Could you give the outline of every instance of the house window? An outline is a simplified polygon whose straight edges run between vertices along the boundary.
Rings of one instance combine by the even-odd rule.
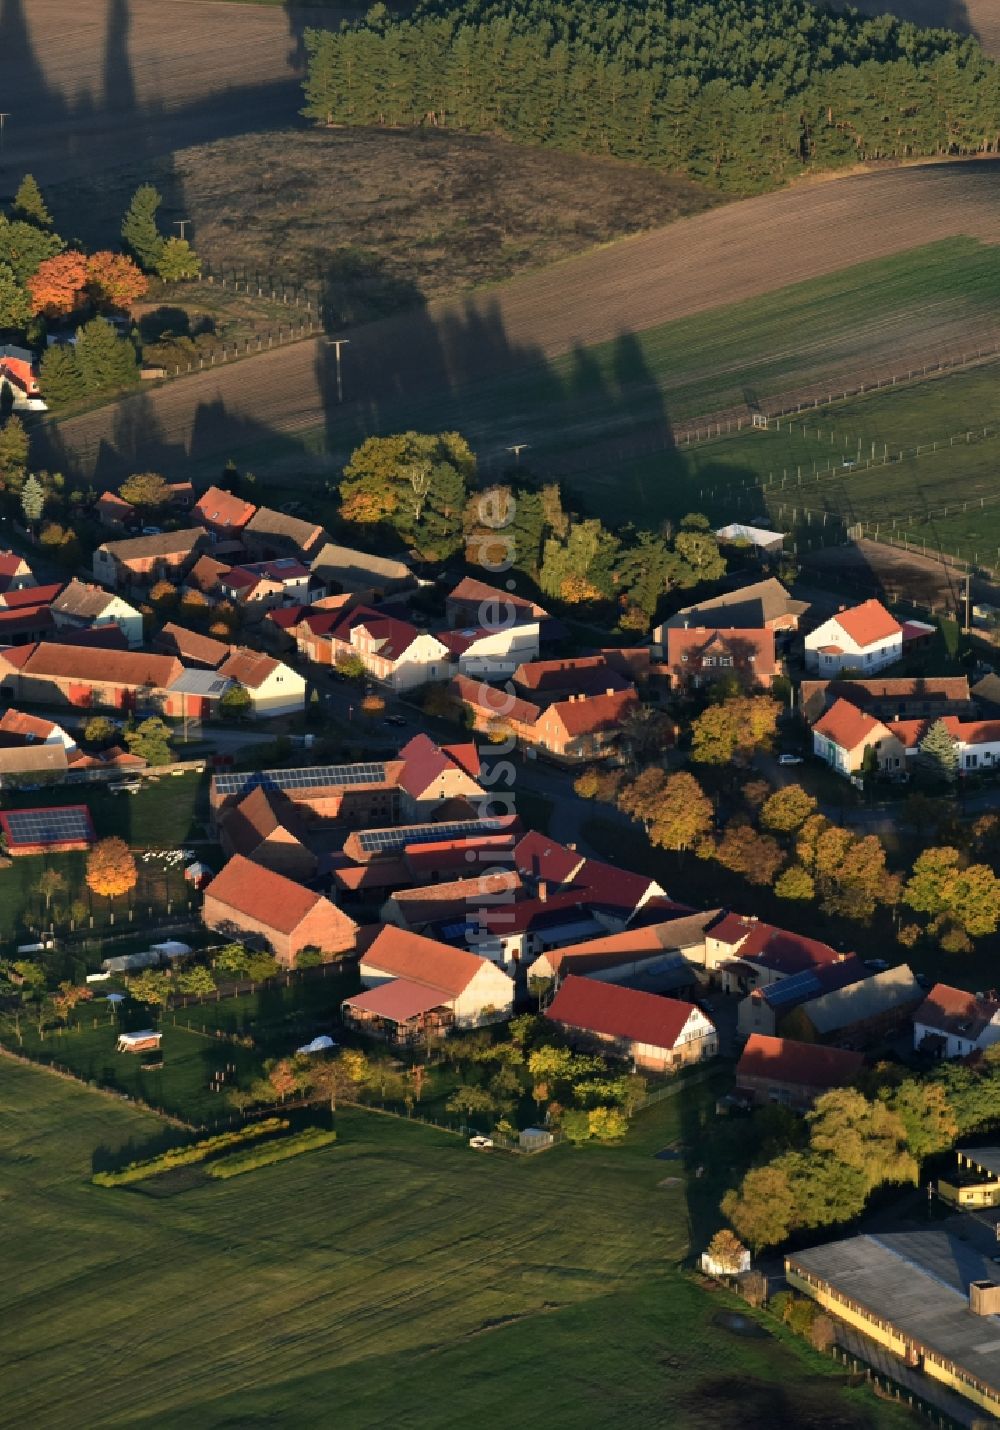
[[[721,656],[719,659],[719,665],[723,667],[732,667],[734,663],[733,656]]]
[[[705,656],[702,661],[703,667],[713,667],[716,663],[716,658],[713,656]]]
[[[976,768],[978,764],[978,756],[975,754],[967,754],[965,758],[965,768],[969,769]]]

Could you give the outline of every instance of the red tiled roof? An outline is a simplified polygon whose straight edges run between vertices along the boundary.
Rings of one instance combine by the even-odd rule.
[[[523,725],[533,725],[541,713],[539,707],[526,701],[513,697],[494,687],[485,684],[481,681],[462,675],[456,675],[450,683],[449,690],[457,698],[474,709],[482,711],[489,717],[501,721],[510,720]]]
[[[418,733],[399,752],[399,758],[405,762],[400,782],[401,787],[415,799],[419,798],[444,774],[457,769],[469,775],[467,764],[461,762],[450,753],[451,749],[464,750],[469,761],[468,746],[440,747],[424,733]]]
[[[59,582],[52,584],[18,588],[4,593],[1,604],[9,610],[30,606],[40,606],[50,604],[61,592],[65,583]],[[113,598],[109,594],[108,601]]]
[[[778,668],[775,658],[774,632],[769,628],[712,630],[701,627],[671,627],[666,630],[666,662],[672,666],[699,661],[706,656],[725,657],[734,660],[734,669],[751,663],[757,676],[774,675]]]
[[[16,610],[6,611],[0,608],[0,645],[5,640],[20,634],[44,634],[55,626],[50,607],[46,605],[22,607]]]
[[[351,620],[351,630],[362,628],[367,634],[373,647],[373,653],[384,659],[395,661],[402,657],[421,633],[411,623],[397,618],[379,613],[374,615],[366,615],[360,620]]]
[[[404,851],[405,866],[408,872],[416,878],[423,877],[430,873],[460,873],[497,867],[513,867],[511,856],[517,837],[512,834],[499,834],[466,839],[407,845]]]
[[[913,1021],[945,1032],[964,1037],[974,1042],[1000,1010],[1000,1003],[995,996],[981,997],[939,982],[933,986],[927,997],[913,1015]]]
[[[855,705],[839,697],[830,708],[813,726],[813,730],[845,751],[852,751],[867,741],[877,732],[888,728],[879,721],[862,711]]]
[[[295,811],[277,792],[259,786],[254,789],[224,815],[222,822],[226,836],[235,852],[250,856],[268,836],[277,829],[285,829],[295,840],[300,840]]]
[[[175,657],[140,651],[116,650],[69,645],[55,642],[44,642],[32,648],[30,656],[23,668],[30,675],[42,675],[102,683],[115,683],[164,689],[183,672],[183,667]]]
[[[52,721],[10,708],[0,718],[0,731],[7,733],[35,737],[35,739],[45,741],[55,732],[61,732],[61,727]]]
[[[448,595],[447,601],[468,604],[473,602],[480,603],[497,603],[502,607],[507,603],[520,613],[525,613],[533,617],[546,616],[547,612],[534,602],[491,586],[474,578],[467,577],[462,579]]]
[[[857,646],[864,648],[885,640],[892,636],[901,634],[902,627],[879,600],[872,598],[855,607],[839,613],[833,618]]]
[[[477,746],[473,741],[459,743],[450,743],[441,747],[443,752],[456,764],[460,766],[472,779],[477,779],[481,771],[481,765]]]
[[[368,864],[339,863],[333,865],[331,871],[334,881],[345,889],[356,892],[372,889],[383,893],[387,890],[392,891],[410,883],[410,874],[405,861],[401,858],[375,860]]]
[[[757,963],[788,975],[841,961],[848,957],[822,942],[745,916],[729,913],[711,932],[711,936],[721,942],[737,948],[737,956],[742,960],[752,959]]]
[[[270,928],[285,934],[291,934],[318,903],[324,902],[323,896],[236,853],[205,889],[205,895],[222,903]]]
[[[209,555],[202,555],[195,563],[187,577],[187,584],[193,585],[206,594],[216,589],[220,583],[221,578],[230,572],[231,568],[228,564],[219,561]]]
[[[755,1033],[750,1036],[736,1067],[737,1086],[745,1078],[766,1079],[822,1090],[846,1086],[857,1077],[864,1063],[864,1054],[816,1044],[810,1044]]]
[[[231,646],[171,622],[166,624],[154,641],[155,648],[190,662],[213,669],[217,668],[230,654]]]
[[[192,510],[211,524],[239,530],[250,521],[257,509],[254,505],[213,485],[199,498]]]
[[[442,1005],[443,999],[441,990],[401,978],[397,978],[344,1000],[342,1007],[368,1013],[398,1024],[409,1020]]]
[[[545,878],[555,885],[564,883],[580,870],[585,863],[584,856],[559,844],[547,836],[532,830],[518,841],[514,849],[515,866],[522,875]]]
[[[569,974],[564,980],[544,1015],[547,1019],[570,1027],[663,1049],[673,1049],[691,1014],[697,1011],[693,1004]]]
[[[19,554],[9,550],[0,551],[0,577],[11,578],[22,572],[30,569],[24,558]]]
[[[362,966],[397,977],[402,977],[452,997],[460,995],[484,965],[484,960],[473,954],[408,931],[387,924],[361,959]]]
[[[557,719],[569,737],[591,734],[619,724],[631,708],[638,703],[638,696],[632,687],[614,694],[589,697],[573,701],[562,701],[554,703],[546,714],[540,717],[543,722],[548,718]]]
[[[219,674],[235,681],[249,689],[259,688],[278,668],[281,662],[261,652],[240,646],[234,650],[219,668]]]

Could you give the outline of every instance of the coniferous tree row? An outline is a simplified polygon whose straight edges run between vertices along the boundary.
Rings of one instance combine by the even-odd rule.
[[[616,5],[553,0],[465,0],[457,6],[425,0],[407,20],[394,21],[379,4],[359,24],[305,34],[309,58],[305,114],[324,124],[409,126],[421,124],[501,135],[517,141],[652,163],[739,193],[770,188],[806,168],[835,168],[862,160],[996,151],[1000,146],[1000,67],[986,57],[976,42],[945,30],[924,30],[891,17],[833,13],[799,0],[636,0]]]

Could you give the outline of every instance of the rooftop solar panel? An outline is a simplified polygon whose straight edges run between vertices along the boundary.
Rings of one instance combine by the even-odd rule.
[[[318,766],[239,773],[222,773],[214,776],[215,792],[223,798],[246,793],[257,787],[283,790],[385,783],[386,777],[385,764],[380,762],[364,762],[359,764]]]
[[[71,806],[7,811],[1,816],[10,844],[23,845],[87,841],[93,838],[93,828],[88,810],[83,806]]]
[[[781,980],[765,989],[764,996],[768,1004],[773,1007],[804,999],[821,990],[821,983],[812,970],[806,970],[800,973]]]
[[[434,842],[442,840],[497,832],[506,827],[504,817],[483,819],[366,830],[358,834],[359,846],[364,853],[378,853],[401,850],[410,844]]]

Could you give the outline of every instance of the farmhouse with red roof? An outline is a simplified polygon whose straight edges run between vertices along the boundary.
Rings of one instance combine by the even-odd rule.
[[[671,688],[680,692],[709,687],[720,681],[734,679],[747,689],[768,689],[782,669],[776,657],[774,632],[768,628],[752,629],[711,630],[704,627],[666,628],[664,659]]]
[[[564,979],[544,1016],[561,1028],[577,1046],[594,1048],[629,1060],[636,1069],[662,1071],[714,1056],[718,1053],[718,1036],[715,1026],[696,1005],[683,1001],[571,975]]]
[[[217,539],[227,539],[238,537],[255,513],[257,508],[252,504],[213,485],[205,491],[194,505],[191,515]]]
[[[326,897],[237,853],[206,888],[202,916],[205,926],[237,939],[256,938],[264,942],[283,967],[294,967],[298,955],[304,948],[313,947],[328,955],[349,952],[356,946],[357,924]]]
[[[987,995],[972,993],[941,983],[935,984],[913,1015],[915,1051],[945,1058],[965,1057],[1000,1042],[1000,998],[994,990]]]
[[[821,624],[804,638],[806,669],[828,677],[852,670],[861,675],[870,675],[901,659],[903,646],[903,627],[879,601],[873,598],[837,614]]]
[[[736,1068],[736,1091],[748,1099],[760,1103],[776,1103],[805,1111],[823,1093],[852,1084],[860,1073],[864,1060],[863,1053],[754,1033],[748,1040]]]
[[[473,1027],[507,1017],[513,1011],[514,981],[492,963],[469,952],[390,925],[384,927],[360,959],[359,972],[367,992],[347,1000],[342,1009],[346,1020],[374,1034],[400,1042],[412,1041],[421,1029],[413,1023],[434,1010],[438,1027]]]
[[[556,702],[543,711],[535,725],[535,743],[552,755],[572,761],[600,757],[617,741],[623,721],[638,704],[638,696],[632,688],[610,694],[577,698]]]

